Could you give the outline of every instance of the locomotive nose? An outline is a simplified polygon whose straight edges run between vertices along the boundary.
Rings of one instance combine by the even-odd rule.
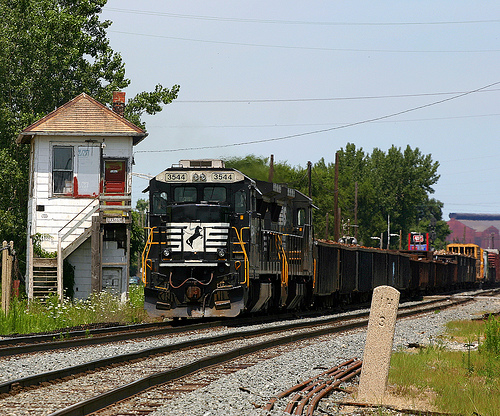
[[[201,288],[197,286],[189,286],[186,290],[186,296],[189,300],[194,301],[200,299],[201,295]]]

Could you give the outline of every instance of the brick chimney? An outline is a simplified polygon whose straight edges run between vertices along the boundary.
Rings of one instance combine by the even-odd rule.
[[[117,91],[113,92],[113,100],[112,107],[114,112],[123,117],[124,116],[125,104],[125,92],[120,92]]]

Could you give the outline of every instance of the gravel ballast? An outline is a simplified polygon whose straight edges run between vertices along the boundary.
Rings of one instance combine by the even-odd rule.
[[[333,367],[353,357],[362,358],[366,334],[366,330],[358,330],[342,336],[322,337],[316,345],[306,347],[298,351],[291,352],[224,377],[209,385],[180,397],[169,403],[168,407],[160,408],[149,416],[239,416],[286,415],[283,411],[287,404],[286,401],[277,402],[273,410],[267,414],[263,409],[269,399],[297,384],[324,371],[325,367]],[[428,313],[416,319],[405,319],[397,321],[393,349],[405,348],[410,344],[427,345],[438,341],[439,335],[443,333],[445,324],[450,321],[470,319],[488,313],[500,311],[500,301],[490,299],[480,299],[465,305],[444,310],[437,313]],[[343,396],[339,393],[338,400]]]
[[[366,330],[357,330],[341,336],[334,335],[321,337],[314,344],[286,353],[287,347],[283,347],[283,354],[275,358],[223,377],[207,386],[181,396],[154,412],[150,416],[171,415],[181,416],[248,415],[264,415],[263,407],[271,398],[297,384],[351,358],[362,358],[366,334]],[[47,371],[70,366],[118,354],[122,354],[162,345],[180,342],[196,337],[213,335],[217,333],[234,332],[236,328],[223,328],[216,331],[210,330],[173,337],[155,337],[151,339],[77,348],[65,351],[37,353],[19,357],[0,358],[0,381],[12,380]],[[500,310],[500,299],[490,298],[480,298],[465,305],[443,310],[438,313],[428,313],[416,319],[404,319],[397,322],[393,348],[404,348],[411,344],[423,345],[439,341],[438,337],[444,330],[445,323],[452,320],[467,319]],[[283,415],[282,411],[287,403],[278,401],[270,415]],[[331,400],[340,399],[342,395],[335,393]],[[246,327],[238,330],[250,329]]]

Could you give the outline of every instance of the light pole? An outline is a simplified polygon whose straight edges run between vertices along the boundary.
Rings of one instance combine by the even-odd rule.
[[[380,237],[369,237],[372,239],[381,241],[380,242],[380,249],[382,249],[383,243],[383,233],[381,233]]]
[[[390,237],[401,237],[399,236],[401,235],[392,233],[390,234],[389,234],[388,238],[388,242],[387,247],[389,250]]]

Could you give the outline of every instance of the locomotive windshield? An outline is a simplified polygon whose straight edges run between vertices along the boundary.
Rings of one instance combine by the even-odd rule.
[[[229,207],[217,205],[190,205],[178,205],[169,207],[170,215],[170,220],[173,222],[189,222],[193,221],[206,222],[228,222],[228,211]]]

